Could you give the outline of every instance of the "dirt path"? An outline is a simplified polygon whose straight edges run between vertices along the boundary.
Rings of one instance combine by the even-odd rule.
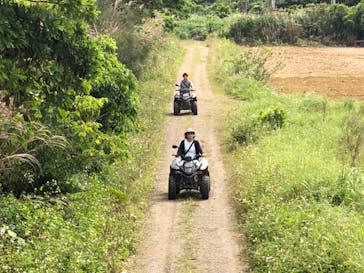
[[[194,116],[188,113],[177,116],[172,115],[173,102],[171,93],[170,111],[167,118],[165,130],[165,138],[161,143],[165,151],[159,163],[161,173],[156,177],[155,188],[152,198],[140,250],[136,257],[132,258],[125,272],[139,273],[181,273],[188,272],[203,273],[227,273],[248,272],[247,267],[241,260],[238,244],[238,234],[234,231],[236,227],[233,218],[233,210],[230,206],[225,173],[217,137],[219,129],[217,115],[224,113],[225,98],[217,94],[212,94],[206,68],[209,49],[205,44],[196,42],[185,44],[186,54],[175,80],[181,79],[182,72],[188,72],[197,90],[198,100],[198,115]],[[171,201],[167,200],[169,166],[174,152],[171,148],[172,144],[179,144],[187,127],[193,127],[196,132],[196,137],[200,142],[208,159],[211,178],[211,191],[209,200],[201,200],[198,193],[182,193],[178,199]]]

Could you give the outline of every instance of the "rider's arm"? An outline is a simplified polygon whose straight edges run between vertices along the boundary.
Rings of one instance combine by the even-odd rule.
[[[195,144],[196,154],[200,156],[201,156],[203,155],[203,151],[200,144],[197,140],[195,140]]]
[[[192,81],[190,81],[190,88],[191,90],[195,90],[194,85]]]
[[[183,81],[176,83],[176,90],[179,91],[181,90],[181,86],[182,82]]]
[[[177,154],[177,156],[182,156],[184,153],[184,141],[181,141],[181,142],[178,149]]]

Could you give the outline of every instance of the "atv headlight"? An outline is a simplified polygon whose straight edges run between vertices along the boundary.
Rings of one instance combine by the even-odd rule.
[[[186,168],[192,168],[193,166],[193,162],[192,161],[190,162],[186,162],[185,165]]]

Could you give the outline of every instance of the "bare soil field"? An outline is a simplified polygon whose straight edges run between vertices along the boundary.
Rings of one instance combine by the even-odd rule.
[[[282,62],[282,67],[272,75],[270,83],[277,92],[290,93],[299,93],[303,94],[310,93],[314,93],[334,99],[344,99],[348,98],[364,100],[364,48],[342,47],[322,47],[318,48],[298,47],[271,47],[274,53],[273,62]]]

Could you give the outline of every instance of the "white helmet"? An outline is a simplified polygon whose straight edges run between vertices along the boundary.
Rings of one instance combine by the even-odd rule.
[[[188,128],[188,130],[187,128],[184,134],[186,137],[187,133],[191,133],[195,134],[195,132],[192,128]]]

